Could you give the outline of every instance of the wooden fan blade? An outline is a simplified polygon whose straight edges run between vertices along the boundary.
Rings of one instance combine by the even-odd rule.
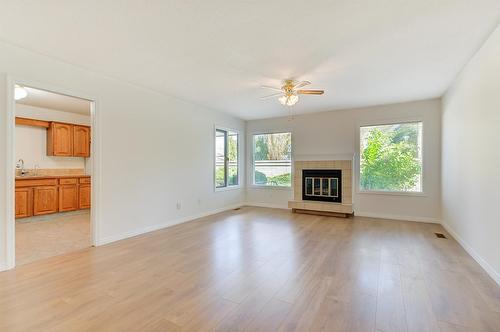
[[[283,95],[283,94],[281,91],[280,93],[276,93],[269,95],[261,97],[260,96],[260,100],[261,98],[262,100],[271,98],[276,97]]]
[[[324,90],[297,90],[297,94],[301,94],[306,95],[306,94],[311,95],[320,95],[324,94]]]
[[[274,87],[262,85],[261,88],[273,90],[282,92],[282,90],[283,89]]]
[[[298,89],[307,85],[309,85],[312,83],[308,81],[301,81],[294,85],[293,89]]]

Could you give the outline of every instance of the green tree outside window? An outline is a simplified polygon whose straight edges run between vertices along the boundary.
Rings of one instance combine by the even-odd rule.
[[[421,187],[422,169],[421,146],[422,122],[404,123],[400,124],[364,127],[361,127],[360,134],[361,151],[360,166],[360,186],[362,190],[373,191],[421,192]]]
[[[274,133],[270,134],[258,134],[253,136],[254,170],[254,184],[266,186],[291,186],[291,133]]]

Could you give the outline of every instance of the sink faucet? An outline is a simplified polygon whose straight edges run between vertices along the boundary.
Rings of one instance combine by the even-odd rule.
[[[23,159],[19,159],[16,166],[17,169],[21,169],[20,170],[21,175],[23,175],[27,173],[27,171],[25,169],[24,161]]]

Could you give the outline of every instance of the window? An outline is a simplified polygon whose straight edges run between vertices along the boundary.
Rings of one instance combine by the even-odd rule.
[[[253,184],[261,186],[276,186],[291,187],[291,133],[272,133],[270,134],[259,134],[253,135]]]
[[[222,188],[232,186],[236,186],[239,184],[238,177],[238,132],[219,129],[216,129],[215,146],[215,184],[216,188]]]
[[[365,191],[408,192],[422,192],[422,122],[413,122],[384,125],[360,127],[360,190]]]

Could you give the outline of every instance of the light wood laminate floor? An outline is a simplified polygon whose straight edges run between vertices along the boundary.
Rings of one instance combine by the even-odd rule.
[[[245,207],[115,243],[25,265],[12,271],[0,273],[0,331],[324,331],[500,331],[500,290],[471,257],[452,239],[437,239],[433,232],[445,232],[440,225],[359,218],[344,220],[335,218],[293,214],[284,210]]]
[[[90,213],[87,209],[82,211],[59,213],[16,220],[16,266],[22,265],[46,258],[69,253],[90,247]]]

